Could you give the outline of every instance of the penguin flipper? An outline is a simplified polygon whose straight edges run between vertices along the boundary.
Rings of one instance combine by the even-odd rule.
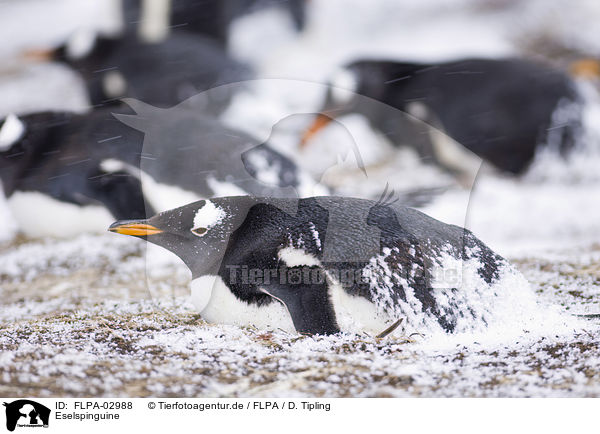
[[[326,283],[315,283],[281,284],[277,283],[261,288],[261,291],[274,298],[285,306],[289,312],[297,332],[304,334],[318,334],[323,335],[338,333],[340,330],[336,320],[335,313],[328,296],[328,288]]]

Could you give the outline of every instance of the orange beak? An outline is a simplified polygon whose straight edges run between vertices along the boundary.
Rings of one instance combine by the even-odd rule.
[[[55,56],[55,50],[51,49],[31,49],[33,50],[28,50],[22,53],[21,57],[24,61],[33,62],[48,62],[54,60]]]
[[[571,63],[569,70],[571,75],[575,77],[579,77],[585,79],[595,79],[600,78],[600,61],[593,59],[589,58],[585,58]]]
[[[119,234],[134,236],[147,236],[162,233],[163,231],[151,225],[139,222],[131,221],[119,221],[114,223],[110,226],[108,230]]]
[[[331,122],[333,118],[324,114],[319,113],[316,118],[310,127],[303,135],[300,141],[299,148],[306,148],[307,142],[311,140],[315,134]]]

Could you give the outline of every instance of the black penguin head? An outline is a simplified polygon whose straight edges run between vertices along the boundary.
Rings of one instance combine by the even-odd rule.
[[[42,62],[55,61],[67,63],[72,65],[83,59],[100,52],[106,38],[100,37],[95,30],[82,28],[76,31],[72,34],[60,45],[54,48],[46,49],[38,49],[28,50],[23,54],[23,58],[27,61],[32,62]]]
[[[92,54],[97,49],[98,36],[95,31],[88,29],[80,29],[74,33],[60,46],[54,51],[54,59],[68,63],[75,62]]]
[[[80,29],[74,33],[62,44],[50,52],[50,60],[58,61],[66,63],[76,68],[81,67],[88,67],[92,68],[97,67],[105,59],[114,52],[117,47],[126,39],[120,36],[105,36],[92,29]]]
[[[51,131],[53,127],[58,127],[68,123],[73,116],[73,113],[61,112],[40,112],[21,116],[17,116],[13,114],[9,115],[5,118],[0,120],[0,168],[17,165],[19,161],[37,156],[43,152],[51,150],[53,143]]]
[[[304,147],[313,136],[336,118],[353,112],[357,104],[359,96],[357,92],[359,88],[359,77],[356,70],[351,66],[340,69],[333,73],[329,82],[324,102],[319,114],[315,118],[310,127],[306,130],[301,139],[300,146]]]
[[[140,220],[124,220],[113,223],[108,230],[116,233],[143,238],[172,252],[182,259],[192,272],[193,278],[205,274],[213,274],[217,272],[230,235],[233,229],[233,219],[228,209],[216,201],[212,200],[202,200],[182,207],[163,212],[148,219]]]
[[[372,122],[383,114],[390,112],[390,108],[386,108],[385,104],[389,104],[389,95],[397,95],[408,79],[419,70],[427,67],[427,65],[412,63],[404,63],[382,60],[360,60],[349,64],[331,74],[325,100],[321,110],[322,116],[317,117],[312,125],[306,132],[301,142],[302,146],[318,131],[329,123],[328,118],[333,119],[347,114],[354,113],[362,114]],[[405,110],[403,105],[394,104],[394,109]]]
[[[26,157],[28,148],[26,138],[28,131],[26,123],[23,119],[19,119],[16,115],[11,114],[5,118],[0,120],[0,178],[5,195],[9,196],[14,188],[15,178],[19,171],[23,161]]]
[[[304,147],[314,135],[333,120],[342,116],[353,113],[361,114],[371,119],[375,113],[387,110],[384,105],[385,95],[389,90],[387,86],[387,62],[373,61],[357,61],[346,65],[331,74],[324,102],[320,111],[320,115],[316,117],[313,123],[306,131],[301,139],[300,146]]]

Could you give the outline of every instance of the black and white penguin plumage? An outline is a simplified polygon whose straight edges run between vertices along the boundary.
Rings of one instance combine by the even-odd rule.
[[[503,172],[521,174],[532,161],[539,145],[546,144],[565,154],[573,147],[580,133],[581,99],[571,78],[562,72],[544,65],[521,59],[466,59],[446,63],[432,64],[411,63],[381,60],[367,60],[353,62],[334,75],[321,112],[330,117],[338,117],[350,113],[360,113],[369,120],[372,126],[397,144],[412,144],[423,158],[430,159],[449,169],[461,168],[461,162],[454,161],[467,155],[449,141],[440,142],[441,135],[433,136],[424,146],[420,137],[406,137],[406,125],[398,122],[397,109],[432,126],[432,131],[441,130],[456,142]],[[328,123],[328,116],[319,116],[305,136],[304,141]],[[369,98],[383,103],[374,107]],[[391,107],[385,111],[384,104]]]
[[[341,331],[378,333],[402,319],[409,328],[419,331],[458,332],[476,329],[494,321],[495,309],[498,304],[514,309],[528,296],[527,282],[505,260],[493,252],[469,231],[459,227],[442,223],[413,209],[390,203],[343,197],[315,197],[296,200],[241,196],[217,198],[197,202],[159,214],[147,220],[118,221],[108,228],[112,232],[140,237],[175,253],[192,271],[192,301],[205,319],[212,322],[272,327],[312,334],[329,334]]]
[[[25,234],[37,236],[47,235],[62,236],[78,232],[101,231],[116,218],[142,218],[198,199],[227,194],[261,194],[296,197],[301,194],[300,185],[311,185],[308,176],[299,171],[295,163],[270,147],[241,132],[226,127],[216,120],[188,110],[179,110],[160,126],[160,135],[153,137],[153,131],[140,132],[115,118],[120,116],[133,124],[138,118],[128,107],[98,109],[86,114],[43,112],[19,117],[12,115],[0,121],[0,179],[10,207]],[[45,217],[43,225],[37,220],[41,212]]]
[[[106,112],[84,115],[62,112],[41,112],[18,117],[11,115],[0,121],[0,135],[6,138],[0,145],[0,178],[9,207],[21,230],[29,236],[63,236],[81,232],[96,231],[113,216],[134,214],[140,217],[147,216],[139,177],[122,170],[106,170],[101,163],[112,156],[119,155],[121,159],[132,162],[139,161],[139,148],[133,149],[128,144],[142,142],[144,136],[135,130],[119,128],[119,122]],[[112,134],[111,123],[119,129],[118,134]],[[99,124],[102,128],[93,128],[93,124],[104,119]]]
[[[87,88],[92,105],[96,106],[109,104],[123,97],[135,98],[151,104],[163,107],[173,106],[199,93],[204,92],[222,85],[241,81],[253,78],[249,67],[233,59],[214,41],[210,38],[187,33],[175,33],[162,40],[154,42],[141,40],[135,33],[129,32],[121,36],[109,37],[82,30],[76,33],[64,44],[46,55],[51,60],[64,62],[82,75]],[[217,89],[207,94],[209,101],[201,108],[211,114],[218,114],[227,107],[231,96],[225,90],[221,92]]]
[[[124,124],[144,133],[143,153],[140,165],[141,170],[159,182],[179,186],[185,190],[194,192],[204,198],[245,194],[274,197],[302,197],[312,195],[316,191],[328,192],[316,184],[309,175],[298,168],[294,161],[273,149],[268,142],[262,143],[246,133],[226,126],[214,118],[201,115],[194,109],[195,97],[173,108],[163,109],[133,100],[127,100],[128,105],[135,110],[135,115],[123,114],[114,115]],[[166,204],[156,207],[165,210]]]

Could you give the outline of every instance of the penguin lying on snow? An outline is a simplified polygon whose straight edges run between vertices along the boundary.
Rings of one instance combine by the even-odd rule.
[[[87,114],[44,112],[17,117],[12,115],[0,121],[0,179],[11,209],[24,233],[34,236],[52,235],[57,236],[71,235],[78,232],[101,231],[116,218],[140,218],[202,198],[230,194],[247,194],[297,197],[309,177],[300,172],[294,162],[274,150],[266,143],[262,144],[246,134],[225,127],[214,119],[201,116],[190,110],[181,109],[163,117],[164,123],[152,118],[156,131],[146,131],[147,135],[114,118],[119,115],[128,123],[136,125],[142,115],[120,114],[113,115],[114,109],[97,109]],[[44,225],[39,222],[39,215],[44,215]]]
[[[581,101],[573,81],[560,71],[522,59],[468,59],[438,64],[426,64],[368,60],[351,63],[332,77],[331,86],[321,113],[303,137],[303,144],[328,123],[330,118],[350,113],[360,113],[370,121],[373,127],[389,137],[396,144],[419,142],[419,137],[406,138],[393,110],[381,110],[381,105],[373,109],[368,97],[405,112],[441,130],[461,145],[502,171],[518,174],[524,171],[532,161],[538,144],[547,144],[555,147],[563,154],[573,147],[579,133]],[[439,164],[454,171],[462,168],[464,151],[452,149],[457,146],[432,135],[430,144],[426,146],[414,145],[424,158],[432,158]]]
[[[177,254],[192,272],[192,300],[205,319],[212,322],[272,327],[312,334],[329,334],[341,331],[363,331],[380,332],[393,323],[405,318],[405,324],[421,331],[459,332],[483,327],[495,319],[498,299],[511,309],[517,309],[519,302],[527,298],[526,281],[501,258],[465,229],[442,223],[415,210],[389,203],[342,197],[315,197],[297,200],[237,196],[204,200],[159,214],[149,219],[119,221],[110,226],[109,231],[143,238]]]

